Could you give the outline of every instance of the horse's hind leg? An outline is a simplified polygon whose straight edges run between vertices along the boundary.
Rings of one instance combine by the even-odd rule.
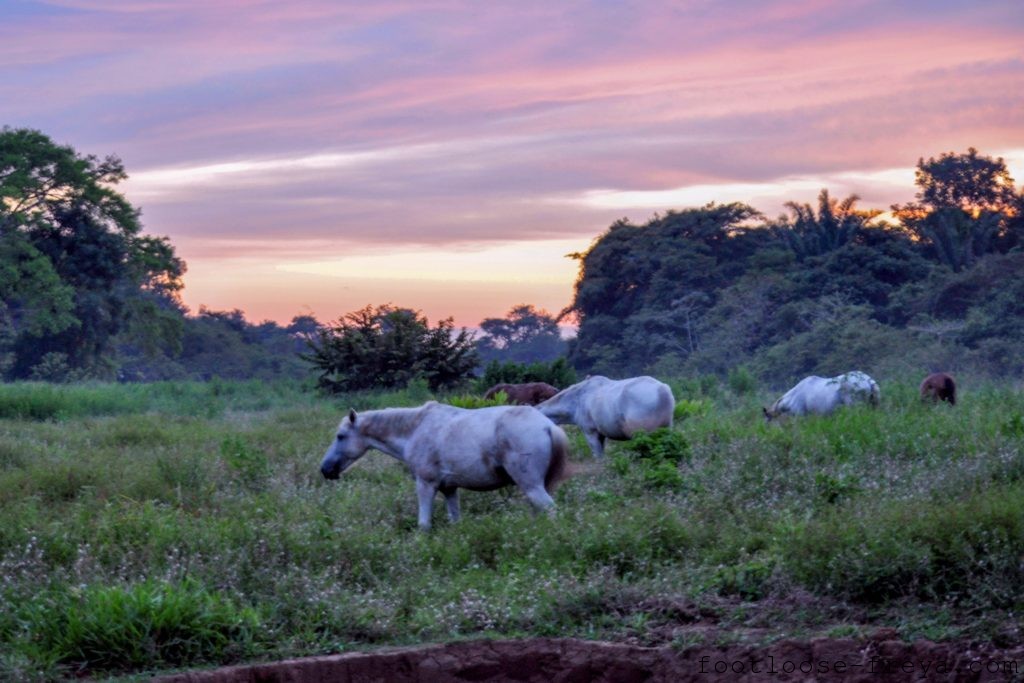
[[[541,484],[524,490],[526,497],[536,512],[547,512],[550,514],[555,511],[555,502]]]
[[[441,489],[442,493],[445,497],[446,501],[448,515],[451,522],[457,522],[460,518],[460,503],[458,493],[458,489],[453,487],[449,489]]]

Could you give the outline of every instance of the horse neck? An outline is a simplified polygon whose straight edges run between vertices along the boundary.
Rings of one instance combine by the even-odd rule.
[[[541,403],[537,407],[544,414],[551,419],[556,421],[561,420],[574,420],[579,402],[579,398],[578,394],[569,394],[571,395],[556,396]]]
[[[364,422],[360,431],[373,447],[401,460],[405,461],[405,448],[408,441],[422,420],[423,416],[423,408],[392,408],[375,411],[364,412],[360,417]]]

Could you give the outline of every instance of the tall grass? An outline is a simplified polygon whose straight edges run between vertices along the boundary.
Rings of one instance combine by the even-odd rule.
[[[966,386],[958,407],[920,405],[912,383],[883,383],[883,406],[765,425],[759,407],[773,397],[736,379],[734,387],[677,379],[690,389],[672,433],[610,446],[607,462],[596,462],[572,428],[574,476],[557,492],[558,515],[535,517],[516,490],[463,494],[463,521],[448,525],[438,502],[433,533],[417,532],[414,488],[403,468],[383,454],[369,454],[335,483],[323,480],[316,465],[345,410],[417,404],[430,397],[423,388],[322,399],[294,385],[263,386],[251,383],[0,387],[4,418],[0,418],[0,678],[26,680],[147,671],[165,667],[333,652],[380,643],[407,643],[486,635],[568,635],[649,640],[676,627],[686,604],[723,625],[748,623],[765,636],[830,632],[871,611],[871,624],[891,623],[910,635],[923,628],[902,615],[930,613],[931,638],[961,633],[994,638],[1019,611],[1024,549],[1024,397],[1006,386]]]

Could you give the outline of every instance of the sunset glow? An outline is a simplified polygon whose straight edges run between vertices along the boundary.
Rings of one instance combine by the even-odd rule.
[[[367,304],[394,303],[471,327],[522,302],[557,311],[570,303],[577,263],[564,255],[582,250],[619,217],[642,223],[657,211],[741,200],[774,217],[788,201],[812,201],[824,186],[836,197],[858,194],[864,209],[912,200],[917,159],[976,146],[982,154],[1004,157],[1018,183],[1024,178],[1024,7],[1020,2],[838,2],[528,3],[271,1],[14,0],[5,3],[0,31],[0,124],[36,128],[86,154],[121,156],[131,177],[121,189],[141,209],[147,232],[168,236],[189,266],[183,298],[191,308],[242,309],[251,320],[285,320],[306,312],[326,321]]]

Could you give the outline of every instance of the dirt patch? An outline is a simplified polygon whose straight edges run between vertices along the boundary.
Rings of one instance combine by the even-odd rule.
[[[819,681],[981,681],[1024,680],[1024,646],[1001,650],[990,646],[961,643],[905,642],[893,639],[895,633],[884,630],[869,640],[815,638],[809,641],[784,640],[765,647],[725,646],[717,647],[699,646],[680,651],[666,646],[654,648],[568,639],[471,641],[421,647],[383,649],[375,652],[316,657],[179,674],[156,679],[164,683],[368,683],[372,682],[407,683],[501,682],[608,683],[672,682]]]

